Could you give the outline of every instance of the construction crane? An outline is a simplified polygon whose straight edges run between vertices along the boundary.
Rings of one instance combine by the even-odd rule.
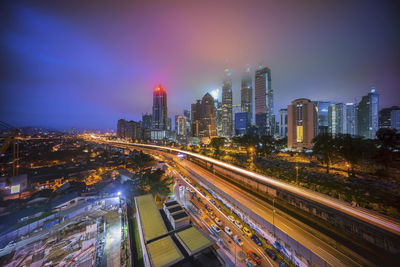
[[[13,176],[17,176],[18,174],[19,147],[18,141],[16,137],[19,135],[19,130],[16,128],[4,122],[0,121],[0,126],[4,128],[8,131],[9,131],[8,135],[6,136],[3,143],[0,148],[0,155],[5,153],[11,144],[13,145],[13,167],[12,165],[13,172]]]

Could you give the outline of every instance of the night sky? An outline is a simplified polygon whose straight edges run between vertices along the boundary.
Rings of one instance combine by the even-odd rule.
[[[153,88],[160,83],[167,89],[169,117],[180,114],[184,108],[190,109],[190,104],[215,88],[221,88],[224,67],[232,68],[234,104],[240,103],[240,74],[246,64],[250,64],[253,72],[259,63],[271,68],[276,112],[298,97],[305,97],[314,100],[329,100],[343,102],[359,101],[374,86],[381,97],[381,108],[400,104],[400,35],[399,10],[392,2],[378,1],[172,1],[165,1],[122,4],[117,1],[1,1],[1,35],[0,50],[3,66],[0,72],[0,120],[16,126],[41,126],[62,129],[73,127],[84,129],[115,129],[118,118],[139,120],[143,112],[151,112]]]

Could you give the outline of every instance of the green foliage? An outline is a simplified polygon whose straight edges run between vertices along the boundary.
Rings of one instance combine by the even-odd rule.
[[[172,178],[168,176],[164,176],[164,171],[160,170],[162,169],[157,169],[156,171],[150,172],[152,171],[147,171],[142,177],[143,185],[144,185],[149,188],[149,192],[156,196],[166,197],[167,196],[171,193],[171,186],[173,182]]]
[[[333,161],[334,156],[337,151],[336,146],[337,145],[334,138],[333,138],[331,134],[325,133],[316,136],[313,140],[314,145],[313,148],[313,152],[316,156],[317,154],[318,159],[322,164],[326,164],[326,172],[329,173],[330,165]]]
[[[225,143],[226,139],[227,138],[219,137],[215,137],[217,138],[212,138],[211,143],[210,141],[210,146],[214,148],[215,150],[214,154],[218,156],[219,155],[221,154],[221,147],[223,147]]]

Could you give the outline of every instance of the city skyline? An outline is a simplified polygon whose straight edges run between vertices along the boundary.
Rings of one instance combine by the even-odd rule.
[[[290,5],[265,3],[257,6],[253,3],[233,2],[229,6],[219,3],[206,5],[187,3],[169,8],[162,3],[156,5],[135,3],[122,7],[100,2],[91,13],[90,19],[85,16],[90,4],[82,4],[80,12],[63,4],[3,3],[6,14],[2,19],[5,26],[2,45],[8,67],[1,84],[3,94],[0,119],[16,126],[39,126],[63,129],[70,128],[115,129],[115,121],[121,118],[139,121],[143,112],[151,113],[151,93],[158,84],[163,84],[168,92],[169,117],[181,114],[183,109],[189,109],[194,100],[217,88],[222,92],[222,84],[225,67],[232,70],[233,105],[240,104],[241,75],[243,69],[248,63],[252,68],[252,78],[254,87],[254,71],[260,63],[273,71],[274,115],[298,98],[308,98],[313,101],[358,102],[373,86],[380,93],[380,108],[396,105],[400,95],[398,88],[400,63],[396,30],[399,24],[395,9],[388,4],[364,1],[361,9],[358,2],[342,4],[327,3],[295,4]],[[205,22],[200,12],[207,12],[209,18]],[[239,14],[235,12],[239,7],[243,11]],[[265,30],[265,35],[258,34],[260,30]],[[285,16],[285,20],[280,20],[280,16]],[[340,15],[341,22],[335,20]]]

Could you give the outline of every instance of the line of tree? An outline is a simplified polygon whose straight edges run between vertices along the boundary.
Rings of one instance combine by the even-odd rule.
[[[383,166],[385,173],[394,161],[396,155],[400,148],[400,135],[395,129],[381,128],[376,134],[377,138],[376,140],[368,139],[358,136],[353,136],[346,134],[338,134],[334,136],[332,134],[326,133],[320,134],[313,139],[313,154],[317,157],[320,162],[326,166],[326,172],[329,173],[331,164],[337,161],[343,161],[347,164],[348,170],[348,175],[353,177],[356,176],[355,167],[362,160],[373,160],[377,163]]]

